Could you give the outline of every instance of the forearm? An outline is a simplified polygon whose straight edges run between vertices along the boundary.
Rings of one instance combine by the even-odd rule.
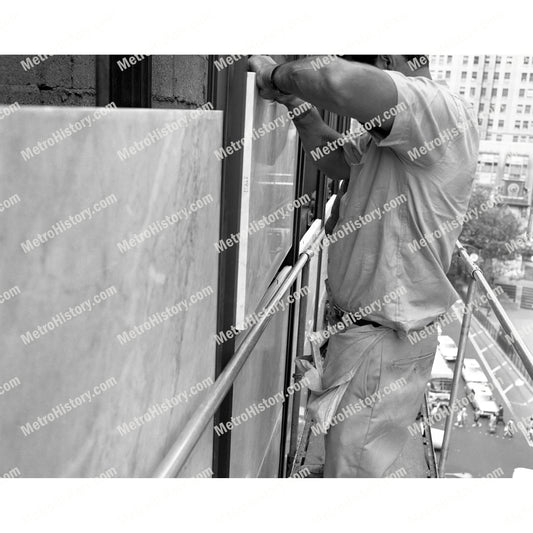
[[[316,166],[331,178],[338,179],[345,179],[349,177],[350,171],[349,166],[345,160],[342,147],[337,142],[341,134],[328,126],[322,119],[318,111],[314,108],[300,118],[295,118],[293,121],[297,129],[304,148],[306,152]]]
[[[374,119],[397,103],[397,93],[392,79],[385,73],[373,66],[349,61],[331,56],[316,56],[288,62],[277,66],[268,65],[264,73],[266,79],[269,74],[275,88],[285,93],[294,95],[317,106],[342,115],[352,117],[363,123]],[[388,118],[380,121],[376,125],[387,133],[394,122]]]
[[[331,86],[335,71],[339,69],[341,59],[328,56],[313,56],[281,64],[275,70],[272,80],[275,84],[282,92],[289,93],[320,107],[338,112],[338,109],[333,109],[337,104],[335,95],[331,91]],[[323,63],[327,60],[327,64]]]

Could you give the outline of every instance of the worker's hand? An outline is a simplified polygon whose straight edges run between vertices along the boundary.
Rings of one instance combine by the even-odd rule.
[[[258,88],[260,96],[265,99],[283,104],[291,111],[295,108],[305,104],[304,100],[296,96],[282,93],[275,89],[271,82],[271,75],[272,71],[278,64],[269,56],[256,55],[249,58],[248,63],[249,70],[256,73],[256,84]]]
[[[248,60],[248,66],[249,70],[256,73],[256,83],[260,96],[268,100],[276,100],[281,95],[274,87],[271,82],[271,74],[273,70],[278,64],[269,56],[256,55],[250,57]]]
[[[293,111],[297,107],[301,106],[306,102],[297,96],[284,94],[278,92],[274,99],[275,101],[284,105],[288,108],[289,111]]]

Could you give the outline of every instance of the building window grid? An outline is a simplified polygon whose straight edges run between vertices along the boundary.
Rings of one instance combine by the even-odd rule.
[[[520,180],[524,181],[527,177],[528,165],[528,156],[513,156],[510,154],[508,154],[505,162],[503,175],[504,179]],[[527,140],[527,136],[520,136],[520,141]]]
[[[496,64],[516,65],[516,61],[520,59],[512,56],[495,56],[489,57],[485,56],[485,62],[489,63],[494,59]],[[468,82],[465,86],[460,86],[460,92],[463,96],[468,90],[471,97],[475,97],[476,93],[482,97],[487,96],[488,91],[486,87],[481,87],[479,93],[476,87],[468,87]],[[503,103],[496,107],[496,116],[498,128],[503,129],[505,126],[505,120],[498,118],[498,106],[500,113],[507,113],[507,105]],[[509,88],[505,87],[499,91],[498,88],[491,88],[490,96],[497,98],[500,94],[502,98],[509,98]],[[479,80],[478,72],[469,69],[466,71],[461,71],[461,80],[466,82],[470,74],[472,80]],[[515,123],[515,128],[528,130],[533,127],[533,121],[523,121],[517,120]],[[533,98],[533,89],[518,88],[518,98]],[[483,56],[474,56],[471,62],[469,56],[463,56],[463,65],[468,65],[470,61],[473,65],[478,65]],[[530,105],[526,106],[519,104],[516,109],[516,113],[521,114],[523,113],[530,114],[533,106]],[[521,83],[533,82],[533,72],[521,73],[520,78]],[[512,135],[513,141],[524,138],[533,140],[533,135]],[[503,79],[508,82],[513,78],[512,72],[508,71],[503,73]],[[533,65],[533,61],[526,55],[523,59],[524,65]],[[492,74],[493,81],[501,80],[499,71]],[[493,120],[485,116],[488,128],[492,126]],[[484,81],[489,78],[489,72],[483,72],[482,76]],[[506,135],[497,134],[497,140],[502,140]],[[479,103],[479,112],[482,112],[484,108],[483,103]],[[487,132],[486,139],[494,138],[494,136]],[[448,79],[452,76],[446,71],[445,75]],[[483,124],[483,119],[481,119],[479,124]],[[507,138],[511,139],[511,134]]]
[[[496,181],[498,169],[498,154],[492,153],[480,153],[477,166],[477,172],[479,176],[480,181],[487,184],[494,185]],[[500,140],[497,136],[497,140]]]

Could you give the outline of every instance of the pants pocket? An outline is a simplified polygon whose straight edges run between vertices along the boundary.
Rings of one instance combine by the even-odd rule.
[[[413,387],[420,389],[424,389],[431,376],[431,370],[434,362],[435,352],[431,352],[413,357],[399,359],[395,360],[390,363],[390,369],[393,374],[398,374],[411,383]]]
[[[418,356],[398,359],[391,362],[391,366],[394,367],[399,368],[411,366],[425,367],[428,361],[431,360],[431,365],[433,362],[433,358],[436,352],[429,352],[431,353],[423,354]]]
[[[360,367],[357,371],[355,377],[355,390],[360,399],[369,398],[376,394],[380,386],[382,369],[383,342],[377,342],[372,347],[365,355]]]
[[[395,383],[399,387],[398,400],[402,405],[395,405],[391,406],[394,413],[399,419],[403,418],[405,422],[411,421],[415,418],[422,401],[423,394],[426,389],[431,373],[435,352],[430,352],[413,357],[403,358],[389,362],[387,370],[387,382],[385,385]]]

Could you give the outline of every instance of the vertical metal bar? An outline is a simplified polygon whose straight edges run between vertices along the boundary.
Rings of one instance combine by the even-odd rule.
[[[292,400],[292,407],[290,431],[290,437],[288,457],[287,473],[291,471],[298,445],[299,414],[301,401],[301,396],[302,392],[299,390],[294,393]],[[300,300],[300,310],[297,328],[296,360],[303,352],[306,329],[306,313],[308,300],[308,296],[306,293]],[[303,267],[301,278],[301,287],[309,286],[310,261]],[[303,375],[296,365],[293,378],[295,383],[301,381]]]
[[[290,303],[289,313],[285,365],[284,391],[291,385],[292,379],[292,361],[295,327],[297,305],[302,305],[298,302]],[[278,469],[278,477],[284,477],[287,469],[287,441],[289,426],[289,418],[290,414],[289,407],[290,401],[282,403],[282,416],[280,449],[280,453]],[[283,264],[291,266],[295,265],[299,257],[299,246],[301,235],[301,214],[302,208],[298,207],[294,212],[292,232],[292,247],[288,255],[288,261]],[[296,153],[295,170],[295,182],[294,199],[300,198],[304,189],[303,161],[305,156],[300,140],[299,139]],[[293,293],[296,289],[296,281],[291,290]],[[294,402],[294,397],[289,400]]]
[[[430,472],[430,476],[433,478],[439,478],[437,467],[431,432],[431,428],[429,418],[429,412],[427,402],[427,396],[425,393],[422,404],[423,421],[426,437],[427,442],[425,447],[426,451],[426,457]]]
[[[452,385],[448,414],[446,421],[439,465],[439,477],[444,477],[447,458],[448,456],[451,437],[454,407],[457,398],[462,365],[463,363],[470,328],[472,312],[472,302],[475,290],[475,279],[471,276],[469,280],[460,335]]]
[[[110,55],[96,55],[96,106],[105,106],[111,102],[110,97]]]
[[[152,98],[153,92],[152,87],[153,83],[152,72],[152,56],[148,56],[141,62],[142,68],[142,76],[144,82],[140,84],[141,92],[140,101],[144,103],[143,107],[152,108]]]
[[[326,206],[328,199],[328,179],[325,174],[321,171],[317,169],[317,184],[315,204],[315,219],[321,219],[325,221],[325,212]],[[325,113],[322,110],[321,115],[323,119],[324,117]]]
[[[222,145],[225,146],[234,140],[242,138],[244,129],[246,62],[241,60],[219,72],[214,63],[218,56],[209,56],[208,87],[208,98],[216,109],[224,111]],[[242,166],[242,151],[239,151],[222,160],[220,225],[220,239],[226,239],[232,234],[238,234],[240,226]],[[217,313],[217,331],[227,331],[235,322],[239,246],[236,245],[219,254]],[[214,477],[225,478],[230,477],[231,447],[231,431],[219,436],[213,430],[213,465]],[[215,377],[219,378],[235,353],[235,339],[231,338],[216,347]],[[214,414],[214,427],[232,417],[233,387],[230,388]]]

